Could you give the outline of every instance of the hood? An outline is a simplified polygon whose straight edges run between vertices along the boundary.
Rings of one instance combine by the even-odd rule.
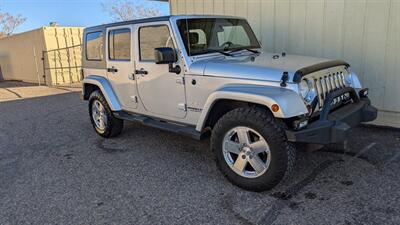
[[[218,56],[203,58],[204,59],[199,58],[190,65],[189,72],[190,74],[232,78],[251,79],[257,80],[280,81],[283,73],[285,71],[289,73],[289,81],[293,80],[294,73],[299,69],[320,63],[330,61],[329,59],[318,58],[295,55],[287,55],[285,56],[279,55],[279,59],[273,56],[278,54],[267,53],[253,54],[242,53],[234,56]]]

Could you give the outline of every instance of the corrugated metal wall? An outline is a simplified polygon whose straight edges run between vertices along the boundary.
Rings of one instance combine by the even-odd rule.
[[[83,28],[79,27],[43,27],[46,48],[47,52],[45,54],[45,64],[46,68],[54,68],[52,69],[46,69],[46,76],[50,76],[51,83],[48,85],[62,85],[79,82],[81,76],[80,72],[81,66],[81,51],[83,32]]]
[[[378,119],[375,123],[385,125],[400,127],[400,0],[170,0],[170,6],[171,14],[213,14],[242,16],[248,19],[266,51],[275,52],[286,52],[294,54],[331,58],[340,58],[348,61],[361,78],[363,85],[370,88],[370,96],[373,102],[380,110]]]
[[[0,39],[0,63],[3,79],[8,80],[21,80],[27,82],[51,85],[66,85],[80,81],[81,51],[83,28],[79,27],[44,27],[14,35]],[[44,56],[44,62],[41,60],[43,51],[47,52]],[[44,74],[46,75],[46,80],[42,79]],[[43,70],[43,66],[48,69]],[[78,46],[73,48],[70,46]]]

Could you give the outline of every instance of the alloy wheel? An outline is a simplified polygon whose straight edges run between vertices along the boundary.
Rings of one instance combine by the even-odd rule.
[[[106,129],[107,123],[107,117],[106,113],[105,108],[100,101],[96,100],[94,100],[92,104],[92,117],[94,122],[96,126],[99,130],[103,131]]]
[[[223,146],[222,151],[226,162],[234,172],[243,177],[248,178],[254,178],[258,177],[262,175],[268,170],[271,160],[271,154],[269,146],[265,139],[257,132],[249,127],[240,126],[233,128],[226,133],[223,140]]]

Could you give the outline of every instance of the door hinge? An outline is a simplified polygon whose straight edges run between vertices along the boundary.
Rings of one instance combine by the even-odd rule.
[[[178,106],[179,111],[180,110],[187,111],[187,105],[184,103],[179,103]]]
[[[176,79],[176,83],[181,84],[185,84],[185,78],[184,77],[180,77]]]
[[[138,103],[138,97],[136,96],[131,96],[132,101],[136,103]]]

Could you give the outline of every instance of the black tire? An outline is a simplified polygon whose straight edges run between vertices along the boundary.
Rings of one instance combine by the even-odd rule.
[[[122,132],[123,126],[123,120],[119,119],[115,117],[114,116],[106,100],[100,91],[96,91],[92,92],[89,98],[89,116],[92,124],[97,134],[98,134],[103,137],[108,138],[117,136]],[[93,104],[96,100],[100,102],[104,108],[106,117],[107,117],[107,124],[104,129],[100,129],[97,127],[92,115],[92,106]]]
[[[286,140],[286,136],[284,130],[284,124],[280,121],[274,118],[272,114],[267,110],[255,107],[247,107],[245,108],[237,108],[227,113],[218,120],[212,131],[211,143],[211,147],[214,153],[218,167],[230,182],[244,189],[252,191],[263,191],[270,190],[278,184],[285,178],[287,178],[294,167],[296,150],[294,145]],[[248,127],[258,132],[266,141],[270,148],[271,156],[271,160],[267,171],[258,177],[250,178],[242,176],[233,171],[224,158],[223,147],[223,140],[226,133],[233,128],[237,127],[242,126]]]

